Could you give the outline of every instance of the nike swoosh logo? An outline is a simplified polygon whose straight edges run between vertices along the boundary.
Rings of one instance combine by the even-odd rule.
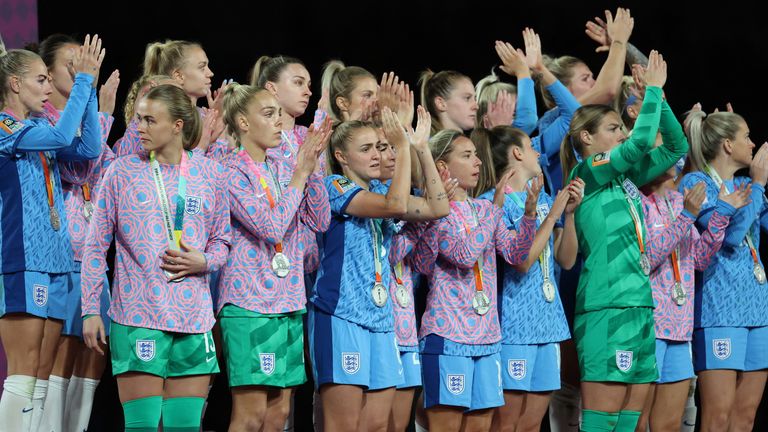
[[[217,357],[215,356],[208,358],[207,356],[206,358],[206,362],[209,362],[215,359]]]
[[[653,227],[656,228],[662,228],[666,225],[662,224],[654,224]]]
[[[687,426],[695,427],[696,423],[695,422],[693,423],[689,423],[688,421],[684,420],[683,423],[686,427]]]
[[[31,411],[35,408],[31,408],[27,409],[22,409],[22,413],[26,413]]]

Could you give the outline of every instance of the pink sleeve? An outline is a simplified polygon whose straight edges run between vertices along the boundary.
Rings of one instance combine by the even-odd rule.
[[[680,243],[684,236],[691,231],[691,227],[695,220],[685,213],[680,213],[673,223],[649,238],[646,244],[647,254],[651,265],[651,269],[655,269],[663,262],[669,258],[673,251]]]
[[[304,193],[305,198],[301,202],[300,214],[302,222],[314,232],[319,233],[325,232],[329,228],[330,222],[330,209],[328,193],[321,176],[313,173],[308,179],[306,189]]]
[[[389,257],[389,261],[392,266],[403,260],[413,251],[418,243],[420,238],[424,232],[425,227],[423,223],[406,223],[402,228],[400,232],[394,235],[390,246]]]
[[[117,218],[117,200],[119,188],[118,176],[119,166],[113,165],[106,172],[101,185],[95,197],[95,210],[90,223],[82,260],[82,280],[81,284],[82,294],[82,315],[95,315],[100,313],[100,298],[103,287],[104,275],[107,271],[107,252],[111,243]]]
[[[208,272],[213,272],[218,270],[223,266],[227,259],[231,242],[230,210],[227,189],[227,181],[226,177],[228,170],[222,169],[222,171],[216,180],[214,219],[212,221],[211,229],[205,249],[205,254],[208,267]]]
[[[410,256],[414,271],[427,275],[432,275],[439,251],[438,250],[439,223],[438,220],[433,222],[428,222],[423,232],[415,246],[413,253]]]
[[[492,223],[482,223],[488,220],[480,218],[480,225],[474,228],[467,234],[462,226],[460,233],[456,233],[453,228],[448,222],[448,218],[444,218],[440,224],[440,230],[438,240],[438,250],[440,255],[452,264],[458,267],[467,269],[472,268],[484,251],[492,239],[493,233],[496,227],[495,220],[489,221]]]
[[[495,236],[496,238],[496,251],[503,257],[505,261],[511,265],[517,265],[523,263],[527,258],[531,249],[536,231],[536,218],[533,217],[523,216],[518,225],[518,231],[508,229],[504,223],[502,209],[492,205],[492,216],[496,226]]]
[[[235,166],[229,172],[229,185],[228,189],[231,214],[241,223],[243,227],[256,236],[271,244],[275,244],[283,238],[290,224],[298,211],[303,194],[297,189],[293,187],[286,188],[273,210],[266,196],[260,185],[253,185],[249,177]]]
[[[106,113],[100,112],[99,117],[101,132],[101,138],[102,148],[100,156],[96,160],[68,162],[60,164],[60,172],[62,180],[66,182],[77,186],[81,186],[87,182],[94,182],[94,179],[98,180],[106,167],[114,160],[115,156],[113,152],[109,147],[107,143],[108,138],[114,118]]]
[[[127,126],[123,136],[114,144],[113,149],[117,157],[134,154],[138,154],[142,148],[140,144],[140,137],[138,131],[138,124],[134,118]]]

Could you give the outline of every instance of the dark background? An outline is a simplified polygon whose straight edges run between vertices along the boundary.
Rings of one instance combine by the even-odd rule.
[[[621,5],[630,8],[636,24],[630,41],[647,54],[650,49],[659,49],[669,64],[669,78],[664,91],[678,116],[699,101],[708,112],[731,101],[736,111],[745,117],[757,145],[768,139],[764,86],[768,52],[764,47],[766,15],[757,11],[758,2],[720,1],[717,6],[706,6],[704,2],[657,1],[635,2],[580,1],[567,3],[550,1],[526,2],[439,1],[323,2],[305,3],[295,2],[126,2],[38,0],[40,38],[59,31],[81,38],[86,33],[99,33],[108,51],[102,71],[102,82],[116,67],[121,73],[118,108],[131,82],[139,75],[146,43],[167,38],[194,40],[202,44],[210,60],[216,88],[225,78],[247,83],[249,69],[260,55],[288,54],[304,60],[312,76],[314,93],[308,114],[299,122],[307,125],[319,95],[321,64],[336,57],[351,65],[363,66],[378,76],[392,69],[414,87],[419,72],[428,67],[434,70],[456,69],[479,81],[498,62],[492,43],[497,39],[507,40],[517,47],[522,45],[521,29],[530,25],[541,35],[544,52],[553,55],[571,54],[583,59],[597,76],[606,55],[593,53],[596,46],[583,32],[586,20]],[[120,430],[123,420],[113,380],[106,378],[98,390],[91,430]],[[229,396],[222,375],[212,393],[205,429],[227,430]],[[311,395],[304,391],[298,395],[297,431],[309,429]],[[122,110],[116,109],[112,142],[123,133]],[[762,406],[754,430],[764,430],[766,407]]]

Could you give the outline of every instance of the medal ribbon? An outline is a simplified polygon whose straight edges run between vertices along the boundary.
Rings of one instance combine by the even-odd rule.
[[[478,258],[473,267],[473,270],[476,288],[476,292],[483,292],[483,252],[481,252]],[[469,208],[470,208],[475,226],[479,226],[479,222],[477,214],[471,201],[468,201]],[[467,234],[471,235],[471,226],[464,221],[462,216],[462,224],[463,224]]]
[[[149,156],[150,158],[150,165],[160,205],[166,232],[169,248],[176,251],[180,250],[180,241],[182,237],[186,198],[186,191],[188,171],[188,158],[186,150],[182,152],[179,174],[178,191],[176,199],[176,212],[172,224],[170,213],[170,207],[167,194],[159,164],[156,159],[155,151],[151,151]]]
[[[642,223],[641,219],[632,199],[622,183],[622,188],[624,192],[626,200],[629,206],[630,213],[633,220],[634,226],[636,233],[639,248],[641,256],[645,254],[645,249],[642,228]]]
[[[673,270],[675,281],[677,283],[682,287],[682,280],[680,271],[679,258],[679,249],[680,251],[679,244],[672,252],[671,258]],[[668,209],[668,214],[670,221],[671,225],[674,221],[674,213],[672,204],[669,200],[665,194],[664,200]]]
[[[54,184],[50,174],[49,160],[44,152],[38,153],[41,160],[42,165],[44,173],[46,188],[48,202],[49,208],[53,209],[54,205]]]
[[[252,159],[242,148],[238,153],[251,171],[251,172],[259,178],[259,182],[266,195],[268,201],[271,209],[275,209],[276,205],[275,198],[272,193],[271,189]],[[278,200],[282,194],[281,187],[269,164],[265,159],[265,164],[276,189]],[[276,253],[283,253],[283,246],[282,241],[278,241],[274,247]]]
[[[394,266],[394,270],[396,281],[398,285],[404,285],[403,282],[403,278],[402,261],[400,261]]]
[[[381,231],[381,227],[382,219],[370,219],[371,230],[372,234],[374,254],[375,266],[375,280],[377,284],[382,284],[382,270],[381,255],[382,239],[383,235]]]

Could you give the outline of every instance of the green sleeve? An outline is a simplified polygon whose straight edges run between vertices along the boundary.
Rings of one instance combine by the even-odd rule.
[[[627,175],[638,187],[642,186],[650,182],[670,168],[682,157],[687,153],[689,146],[682,127],[675,116],[667,102],[663,101],[661,105],[661,116],[659,126],[662,136],[663,144],[652,150],[637,164],[631,168]]]
[[[574,174],[582,179],[585,183],[585,193],[588,194],[600,189],[614,179],[627,172],[643,159],[653,147],[659,126],[662,105],[661,88],[657,87],[647,87],[645,96],[640,113],[636,121],[631,137],[608,152],[591,155],[576,167]]]

